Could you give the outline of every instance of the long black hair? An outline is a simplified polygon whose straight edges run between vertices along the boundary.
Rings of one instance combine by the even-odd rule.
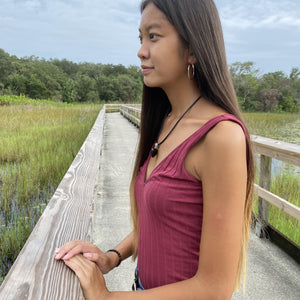
[[[201,95],[208,100],[236,117],[243,122],[242,116],[232,82],[227,64],[223,34],[218,12],[214,2],[211,0],[144,0],[141,4],[141,11],[142,13],[149,3],[153,3],[165,15],[168,20],[176,29],[184,47],[189,48],[196,58],[194,79]],[[145,161],[161,127],[165,115],[170,109],[170,103],[164,91],[160,88],[152,88],[144,85],[143,92],[140,134],[140,138],[134,171],[131,184],[131,203],[135,242],[137,241],[138,227],[138,212],[134,192],[135,179],[139,169]],[[250,137],[248,133],[248,164],[247,197],[245,205],[242,248],[240,258],[237,285],[241,282],[239,280],[242,268],[245,271],[249,226],[251,216],[254,170],[253,159],[250,142]]]

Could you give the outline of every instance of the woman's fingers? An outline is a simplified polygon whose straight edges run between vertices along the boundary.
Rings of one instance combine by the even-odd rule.
[[[78,254],[88,252],[86,253],[101,252],[95,245],[90,242],[76,240],[67,243],[62,246],[58,249],[56,251],[55,259],[59,260],[60,259],[68,259]]]
[[[73,241],[71,241],[63,245],[55,251],[56,253],[55,259],[61,259],[63,257],[71,250],[82,242],[84,241],[75,240]]]
[[[90,261],[81,255],[76,255],[70,259],[64,260],[66,265],[75,272],[76,276],[79,278],[80,282],[86,300],[93,299],[103,299],[109,292],[106,287],[104,278],[98,267],[97,267],[95,263]]]
[[[58,260],[60,259],[67,260],[79,254],[83,254],[87,259],[97,264],[103,274],[107,273],[116,266],[117,262],[115,262],[116,257],[115,257],[110,253],[106,253],[102,252],[99,248],[90,242],[78,240],[74,240],[67,243],[62,246],[58,249],[56,251],[55,259]]]
[[[99,254],[95,253],[86,252],[82,254],[84,255],[83,256],[89,260],[94,262],[98,262],[99,260]]]

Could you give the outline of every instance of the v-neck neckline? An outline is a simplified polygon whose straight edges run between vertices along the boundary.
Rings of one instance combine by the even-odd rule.
[[[170,152],[153,168],[148,177],[147,176],[149,163],[151,158],[151,151],[149,154],[147,159],[144,164],[145,170],[145,174],[143,179],[143,183],[146,184],[148,183],[149,179],[151,179],[151,178],[155,172],[175,151],[184,144],[191,138],[195,135],[200,131],[204,129],[212,122],[216,119],[228,115],[232,115],[230,114],[222,114],[211,119],[206,122],[199,128],[190,135],[177,146]]]

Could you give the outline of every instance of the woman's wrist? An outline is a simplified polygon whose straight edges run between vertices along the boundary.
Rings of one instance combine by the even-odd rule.
[[[118,266],[119,264],[120,259],[119,258],[118,254],[112,251],[108,251],[105,253],[108,258],[109,262],[108,264],[110,268],[110,270],[111,270]]]
[[[106,251],[108,254],[108,252],[112,252],[116,254],[117,254],[118,258],[119,258],[118,262],[116,266],[117,267],[121,264],[122,260],[122,257],[119,251],[115,249],[111,249]]]

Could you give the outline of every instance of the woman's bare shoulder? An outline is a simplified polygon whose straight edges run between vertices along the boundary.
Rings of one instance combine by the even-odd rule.
[[[199,180],[202,180],[204,175],[209,168],[218,169],[232,162],[243,163],[246,158],[246,139],[242,127],[236,122],[226,120],[219,123],[206,134],[191,150],[187,156],[186,161],[186,169],[190,174]]]
[[[211,148],[220,150],[223,149],[229,149],[242,146],[246,144],[245,134],[240,124],[233,121],[227,120],[223,120],[225,121],[220,122],[212,129],[208,132],[205,138],[205,142],[202,145],[209,149]]]

